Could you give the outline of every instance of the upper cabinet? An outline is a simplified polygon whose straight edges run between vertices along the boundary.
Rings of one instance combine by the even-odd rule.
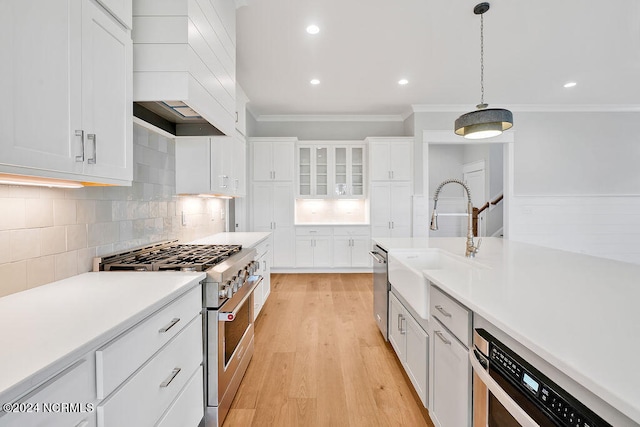
[[[176,194],[206,194],[236,197],[242,197],[246,195],[246,144],[243,138],[222,136],[218,137],[176,138]]]
[[[371,181],[411,181],[413,178],[413,139],[402,137],[389,138],[385,137],[375,138],[367,138],[370,156]]]
[[[253,181],[293,181],[294,177],[294,146],[297,138],[253,138],[250,140],[252,155],[251,168]]]
[[[318,142],[316,143],[304,143],[297,146],[296,153],[297,190],[296,196],[302,198],[363,198],[365,194],[364,177],[365,165],[364,161],[365,155],[365,148],[362,142]]]
[[[180,101],[196,112],[186,111],[187,116],[200,116],[226,135],[232,136],[236,127],[236,57],[235,34],[235,0],[177,0],[171,1],[135,0],[133,6],[133,35],[135,60],[133,77],[134,85],[133,99],[137,102],[163,102]],[[180,117],[176,123],[181,124]]]
[[[242,134],[242,135],[246,135],[246,123],[247,113],[246,106],[249,100],[246,94],[240,85],[236,84],[236,130]]]
[[[130,185],[133,177],[132,148],[132,44],[130,32],[122,23],[130,22],[125,13],[131,10],[131,0],[104,1],[111,13],[91,0],[42,0],[26,2],[6,2],[0,21],[3,35],[0,39],[0,53],[11,62],[0,84],[0,95],[4,101],[0,107],[0,172],[110,184]]]

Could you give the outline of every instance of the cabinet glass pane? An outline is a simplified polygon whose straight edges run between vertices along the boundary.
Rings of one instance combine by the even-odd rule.
[[[363,161],[363,149],[361,148],[352,148],[352,164],[356,165],[357,164],[362,165]]]
[[[307,196],[311,195],[311,147],[299,147],[299,169],[298,173],[299,179],[299,194],[303,196]]]
[[[311,163],[311,159],[310,148],[300,148],[299,154],[300,158],[300,164],[305,164],[309,165]]]
[[[327,191],[328,187],[327,185],[328,179],[327,172],[328,174],[328,147],[316,147],[315,153],[316,179],[316,195],[328,195]]]

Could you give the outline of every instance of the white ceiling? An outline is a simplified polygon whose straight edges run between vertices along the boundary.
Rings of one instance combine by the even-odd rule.
[[[453,105],[471,109],[480,101],[479,66],[480,17],[473,14],[473,7],[480,1],[452,0],[253,0],[237,10],[237,78],[250,99],[249,109],[256,116],[266,115],[405,114],[415,105],[440,107]],[[493,0],[485,18],[485,101],[492,107],[579,105],[636,108],[640,105],[640,0],[541,0],[534,2],[515,0]],[[320,26],[320,34],[308,35],[304,29],[312,22]],[[564,83],[573,80],[579,84],[571,89],[562,88]],[[318,87],[308,84],[313,77],[322,80]],[[399,78],[408,78],[409,85],[398,86]]]

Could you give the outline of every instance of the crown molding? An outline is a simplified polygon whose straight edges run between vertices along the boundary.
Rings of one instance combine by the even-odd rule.
[[[405,120],[402,115],[341,115],[337,114],[327,115],[307,115],[301,114],[299,115],[262,115],[254,116],[257,122],[401,122]]]
[[[503,107],[516,112],[640,112],[640,104],[554,104],[516,104]],[[415,104],[411,106],[414,113],[429,112],[456,112],[458,113],[471,110],[476,107],[467,105],[447,104],[435,105],[437,104]]]

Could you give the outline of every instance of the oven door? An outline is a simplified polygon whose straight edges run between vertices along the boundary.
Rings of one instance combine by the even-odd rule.
[[[254,329],[253,321],[254,317],[254,311],[253,292],[263,279],[261,276],[251,276],[232,298],[219,309],[217,322],[218,336],[218,396],[220,400],[224,399],[231,383],[240,381],[234,378],[240,367],[249,363],[244,360],[245,356],[250,358],[252,354],[250,350],[253,343]]]

